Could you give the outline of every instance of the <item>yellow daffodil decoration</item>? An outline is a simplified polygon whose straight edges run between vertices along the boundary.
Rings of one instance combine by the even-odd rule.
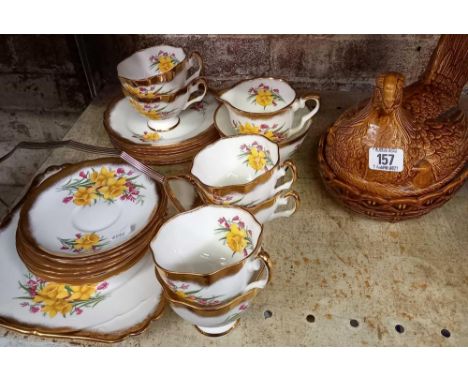
[[[108,245],[109,243],[104,236],[100,236],[95,233],[91,233],[85,234],[77,233],[73,239],[66,239],[60,238],[58,239],[61,245],[61,250],[68,250],[72,252],[78,253],[83,252],[95,251],[99,249],[104,246]]]
[[[145,187],[135,182],[139,175],[134,175],[134,171],[120,167],[114,168],[104,166],[99,170],[91,169],[87,171],[81,171],[76,175],[69,179],[58,191],[68,191],[68,196],[63,198],[62,202],[66,204],[72,201],[75,205],[82,206],[91,206],[99,200],[103,200],[110,203],[117,201],[115,200],[130,201],[139,204],[143,204],[144,196],[140,191]],[[91,237],[94,241],[97,237]],[[88,244],[82,243],[86,246]]]
[[[224,301],[220,298],[224,295],[210,295],[210,297],[203,297],[202,295],[205,287],[192,289],[189,283],[183,282],[176,282],[169,280],[167,280],[170,288],[177,296],[183,299],[187,299],[197,303],[201,305],[214,305],[218,304]]]
[[[274,142],[285,139],[285,134],[281,131],[283,126],[280,127],[276,124],[270,126],[266,124],[256,125],[249,122],[245,122],[244,124],[234,121],[233,120],[234,127],[235,125],[240,134],[260,134],[264,136]]]
[[[240,219],[237,215],[231,219],[228,219],[224,217],[218,219],[219,228],[217,228],[215,232],[223,234],[220,240],[233,252],[232,255],[239,253],[243,254],[246,257],[253,248],[252,239],[252,232],[246,226],[244,222],[240,220]]]
[[[99,284],[88,284],[76,286],[45,281],[31,274],[27,274],[24,282],[19,281],[19,285],[25,295],[15,298],[22,301],[20,307],[28,308],[30,313],[41,313],[47,317],[53,318],[59,314],[65,318],[69,315],[81,315],[86,308],[93,308],[99,303],[104,300],[106,296],[102,292],[108,287],[108,283],[105,281]]]
[[[140,141],[146,143],[159,141],[161,137],[157,132],[148,132],[146,131],[142,134],[133,134],[132,136]]]
[[[243,159],[243,163],[244,163],[253,169],[257,172],[263,170],[267,170],[273,166],[273,164],[269,150],[266,150],[263,146],[259,144],[256,141],[251,144],[244,144],[240,146],[241,154],[239,154],[239,158]]]
[[[261,106],[265,109],[269,106],[277,106],[280,102],[284,103],[284,100],[280,94],[279,89],[272,88],[266,84],[261,83],[257,87],[253,87],[248,90],[249,95],[248,98],[251,102]]]
[[[174,53],[170,54],[167,52],[160,50],[157,54],[150,57],[150,68],[154,69],[161,74],[169,71],[179,63],[179,62]]]

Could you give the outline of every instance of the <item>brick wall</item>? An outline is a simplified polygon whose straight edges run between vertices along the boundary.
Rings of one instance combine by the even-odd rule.
[[[438,40],[439,35],[311,35],[307,36],[295,35],[119,35],[115,36],[86,36],[85,39],[90,55],[94,59],[95,73],[100,83],[116,83],[116,65],[127,56],[139,49],[163,43],[184,47],[187,52],[196,51],[200,52],[205,62],[206,74],[212,86],[221,87],[247,77],[267,75],[282,77],[291,81],[298,87],[320,90],[368,90],[372,87],[375,77],[383,71],[399,71],[407,76],[408,81],[415,80],[424,68]]]

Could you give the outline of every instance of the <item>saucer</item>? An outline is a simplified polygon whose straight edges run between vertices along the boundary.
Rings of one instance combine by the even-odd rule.
[[[283,141],[277,142],[280,150],[280,162],[283,162],[295,153],[304,141],[311,125],[312,120],[309,120],[300,131]],[[227,108],[224,104],[218,106],[215,112],[214,119],[214,126],[222,137],[227,137],[239,135],[232,124],[229,117],[229,112]],[[297,126],[300,122],[301,118],[309,112],[308,108],[300,109],[294,114],[293,126]]]
[[[104,125],[109,135],[126,143],[153,148],[170,149],[177,150],[177,146],[201,135],[207,132],[213,123],[213,116],[218,103],[212,94],[208,93],[204,99],[181,113],[179,124],[174,128],[168,131],[162,132],[157,132],[148,127],[146,118],[135,111],[126,98],[121,98],[112,102],[106,111],[104,119]]]
[[[152,320],[161,316],[164,306],[161,287],[154,276],[154,265],[149,252],[135,265],[127,271],[99,283],[77,286],[47,282],[30,273],[18,257],[14,239],[19,219],[19,212],[15,212],[6,219],[0,232],[0,277],[2,284],[0,295],[0,325],[23,333],[49,337],[78,338],[109,342],[121,340],[127,336],[139,333],[147,327]]]
[[[94,256],[114,250],[144,232],[155,217],[161,215],[161,209],[165,208],[161,202],[161,193],[156,183],[151,179],[131,166],[111,158],[83,162],[69,166],[47,179],[31,193],[27,196],[21,215],[20,228],[25,238],[34,246],[45,252],[64,258],[80,258]]]

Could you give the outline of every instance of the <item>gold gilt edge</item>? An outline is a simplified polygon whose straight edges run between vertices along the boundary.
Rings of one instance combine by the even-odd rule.
[[[86,340],[105,343],[114,343],[119,342],[129,337],[138,335],[146,331],[152,321],[159,319],[164,312],[166,305],[166,301],[161,290],[160,300],[154,311],[141,322],[125,330],[108,333],[99,332],[90,330],[76,330],[72,328],[51,328],[29,325],[8,317],[0,315],[0,327],[17,332],[22,334],[33,335],[45,338],[52,338],[72,340]],[[70,162],[59,166],[56,165],[48,167],[45,171],[35,176],[27,191],[9,212],[1,219],[0,226],[1,231],[10,223],[15,212],[20,208],[29,192],[41,182],[47,174],[54,171],[58,171],[70,166]]]

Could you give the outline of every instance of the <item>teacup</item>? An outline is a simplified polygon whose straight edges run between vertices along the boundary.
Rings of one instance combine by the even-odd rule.
[[[138,51],[133,54],[118,64],[117,69],[119,79],[124,89],[130,94],[144,100],[150,100],[161,94],[171,93],[185,87],[192,81],[199,76],[203,69],[203,64],[201,56],[194,51],[189,57],[182,48],[175,47],[167,45],[160,45]],[[199,68],[189,77],[188,76],[190,69],[194,68],[197,63]]]
[[[293,162],[287,160],[283,164],[279,164],[279,149],[277,144],[260,135],[241,135],[236,137],[222,138],[212,144],[207,146],[194,157],[190,175],[199,188],[209,201],[215,204],[246,206],[256,205],[270,198],[281,191],[289,189],[297,177],[297,171]],[[291,172],[291,180],[278,184],[280,179],[285,180],[287,172]]]
[[[167,294],[173,298],[195,306],[207,306],[220,305],[237,296],[253,289],[263,288],[267,283],[248,283],[254,273],[263,264],[270,269],[269,257],[261,248],[262,226],[249,212],[241,208],[209,205],[176,215],[164,223],[150,244],[158,277]]]
[[[320,105],[318,95],[310,94],[298,98],[294,89],[284,80],[273,78],[254,78],[256,79],[245,80],[230,88],[221,92],[218,98],[228,108],[230,120],[236,130],[240,134],[261,134],[272,140],[279,142],[287,139],[302,129],[307,122],[318,112]],[[316,104],[313,110],[303,116],[297,126],[293,126],[294,115],[297,111],[306,107],[306,101],[313,100]]]
[[[184,212],[210,202],[201,192],[187,174],[168,177],[164,186],[167,194],[178,212]],[[299,206],[300,198],[296,192],[290,190],[288,191],[279,193],[273,197],[258,205],[244,208],[255,216],[256,219],[262,224],[280,217],[288,217],[294,214]],[[288,208],[280,208],[286,206]]]
[[[251,306],[252,301],[259,291],[259,289],[252,289],[221,305],[210,307],[196,307],[187,303],[173,298],[164,291],[165,296],[174,312],[182,318],[193,324],[199,332],[205,335],[215,337],[224,335],[230,332],[237,324],[240,318],[247,310]],[[268,285],[271,275],[269,269],[265,268],[259,272],[257,277],[254,276],[255,282],[261,282]]]
[[[162,132],[170,130],[176,127],[179,122],[179,114],[193,104],[202,100],[206,94],[208,87],[206,82],[202,77],[194,80],[185,88],[173,94],[167,95],[162,95],[152,101],[144,101],[132,96],[124,91],[124,93],[136,111],[148,118],[147,125],[151,130],[158,132]],[[200,87],[204,88],[202,94],[190,99],[191,95],[200,89]]]

